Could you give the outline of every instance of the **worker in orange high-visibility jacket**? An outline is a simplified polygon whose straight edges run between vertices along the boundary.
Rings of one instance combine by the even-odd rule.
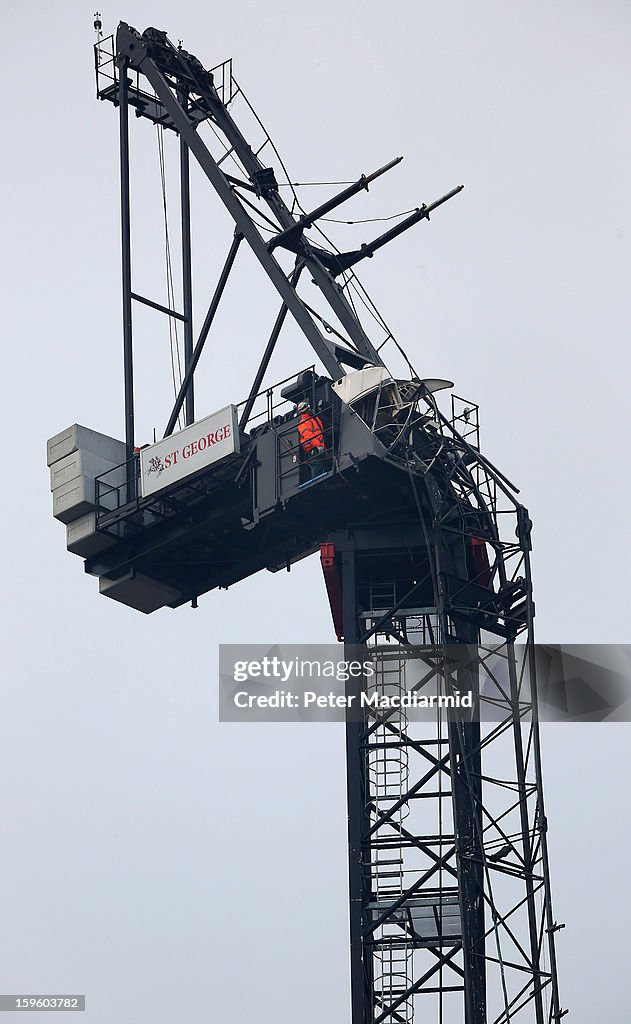
[[[303,456],[309,468],[311,479],[324,472],[323,458],[325,451],[324,431],[321,419],[316,415],[312,413],[307,402],[303,401],[297,406],[300,417],[298,425],[299,441]]]

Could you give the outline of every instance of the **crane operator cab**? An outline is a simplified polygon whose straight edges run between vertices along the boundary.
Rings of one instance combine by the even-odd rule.
[[[418,404],[421,399],[429,397],[433,392],[453,386],[451,381],[435,378],[406,380],[395,380],[385,367],[369,367],[347,375],[333,384],[332,389],[342,402],[358,416],[387,451],[392,450],[400,440],[410,441],[413,428],[436,426],[431,403],[421,412]]]
[[[369,367],[347,375],[332,385],[332,389],[345,405],[349,406],[387,449],[401,430],[401,421],[405,422],[404,412],[405,404],[400,393],[397,382],[393,379],[385,367]]]
[[[384,366],[356,370],[334,383],[327,377],[317,376],[313,370],[305,370],[281,391],[282,398],[292,404],[292,411],[277,424],[269,424],[276,434],[279,447],[278,458],[281,476],[288,477],[281,483],[280,491],[287,493],[287,484],[305,488],[340,466],[350,454],[356,459],[378,450],[388,450],[401,435],[410,419],[410,411],[419,389],[418,382],[396,382]]]
[[[279,503],[283,504],[298,492],[323,484],[334,472],[357,466],[369,457],[383,458],[403,444],[422,449],[424,442],[432,445],[431,434],[435,408],[431,399],[432,392],[452,385],[448,380],[395,380],[384,366],[370,366],[350,373],[334,382],[310,369],[304,370],[283,387],[280,393],[283,404],[291,406],[284,414],[271,417],[249,433],[257,445],[254,496],[255,521]]]

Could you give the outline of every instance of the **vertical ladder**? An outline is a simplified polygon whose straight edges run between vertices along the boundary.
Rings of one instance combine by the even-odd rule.
[[[384,1024],[412,1024],[414,1012],[413,997],[400,1000],[410,987],[413,975],[413,948],[404,911],[390,918],[376,930],[374,937],[373,984],[377,1011],[399,1004],[386,1016]],[[380,722],[371,734],[368,750],[368,770],[371,799],[371,821],[372,825],[403,798],[408,789],[409,775],[409,758],[407,748],[399,743],[407,727],[407,716],[404,709],[398,708],[388,718],[388,727],[383,720],[383,711],[369,712],[369,720]],[[374,845],[370,862],[371,887],[377,906],[392,903],[405,892],[405,875],[403,851],[400,845],[400,831],[410,810],[408,802],[404,802],[391,816],[390,831],[395,842],[390,846]],[[370,649],[374,673],[367,681],[367,697],[401,698],[405,692],[405,663],[394,647],[384,645]]]

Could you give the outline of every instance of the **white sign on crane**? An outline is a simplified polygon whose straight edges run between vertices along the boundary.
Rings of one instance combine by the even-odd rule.
[[[140,469],[141,491],[143,497],[167,490],[172,485],[239,451],[239,433],[236,406],[230,405],[140,451]]]

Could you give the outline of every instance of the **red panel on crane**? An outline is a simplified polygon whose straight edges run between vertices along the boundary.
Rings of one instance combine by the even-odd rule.
[[[471,536],[471,551],[474,568],[476,575],[475,581],[481,586],[488,587],[491,580],[491,569],[485,540],[476,536]]]
[[[322,543],[320,547],[322,568],[331,610],[334,628],[338,642],[343,640],[343,603],[341,574],[337,561],[334,543]]]

